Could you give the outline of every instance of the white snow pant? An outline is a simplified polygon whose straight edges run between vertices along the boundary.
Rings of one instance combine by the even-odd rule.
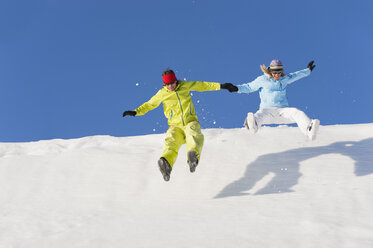
[[[267,108],[258,110],[254,115],[256,121],[259,129],[259,127],[264,124],[286,124],[297,123],[298,126],[305,135],[307,135],[307,129],[311,122],[307,115],[302,111],[296,108],[291,108],[285,107],[287,108]]]

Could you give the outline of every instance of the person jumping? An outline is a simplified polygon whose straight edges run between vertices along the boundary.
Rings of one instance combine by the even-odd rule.
[[[171,70],[167,70],[162,73],[163,85],[164,87],[155,94],[149,101],[132,111],[124,111],[123,116],[140,116],[146,114],[147,112],[156,108],[163,102],[164,113],[168,121],[169,127],[166,133],[165,142],[162,154],[158,161],[158,165],[165,181],[169,181],[171,172],[178,155],[178,152],[182,144],[186,144],[187,148],[187,162],[190,168],[190,172],[194,172],[199,162],[204,141],[204,137],[202,133],[191,97],[190,91],[213,91],[225,89],[231,92],[237,91],[237,87],[229,83],[220,84],[220,83],[197,81],[181,81],[176,78],[175,73]]]
[[[275,59],[271,61],[270,66],[261,65],[260,67],[264,73],[264,75],[258,77],[253,81],[249,83],[238,85],[238,93],[250,93],[259,91],[260,99],[261,101],[259,110],[255,113],[249,112],[245,121],[245,125],[251,134],[257,133],[259,127],[264,124],[285,124],[296,123],[301,130],[310,140],[315,140],[320,121],[318,119],[310,120],[304,112],[296,108],[289,108],[288,101],[286,95],[286,89],[288,85],[302,78],[310,75],[315,66],[313,60],[308,64],[307,68],[293,73],[284,74],[283,65],[280,60]]]

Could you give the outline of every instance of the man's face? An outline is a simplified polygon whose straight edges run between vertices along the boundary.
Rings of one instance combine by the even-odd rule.
[[[166,86],[169,91],[174,91],[175,90],[177,85],[177,81],[174,81],[174,82],[167,84],[166,85]]]

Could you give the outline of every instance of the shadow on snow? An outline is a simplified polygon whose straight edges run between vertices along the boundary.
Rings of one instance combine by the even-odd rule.
[[[255,193],[256,195],[269,194],[292,192],[291,188],[296,185],[301,175],[299,169],[302,161],[326,154],[339,154],[350,157],[355,163],[354,172],[356,176],[364,176],[373,173],[373,138],[369,138],[358,142],[352,141],[338,142],[325,146],[318,147],[300,148],[278,153],[267,154],[259,157],[253,162],[247,166],[245,174],[239,179],[226,186],[215,198],[221,198],[235,196],[249,195],[248,191],[253,188],[255,184],[261,180],[266,176],[270,174],[274,175],[272,179],[268,182],[266,186]]]

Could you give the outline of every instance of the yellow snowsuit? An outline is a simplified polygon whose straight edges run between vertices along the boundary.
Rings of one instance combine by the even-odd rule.
[[[169,91],[166,86],[160,90],[147,102],[136,109],[136,116],[143,115],[163,103],[164,113],[168,120],[169,128],[166,134],[165,143],[161,157],[164,157],[172,167],[176,160],[180,146],[186,143],[187,147],[187,151],[194,150],[198,155],[199,160],[203,145],[204,137],[201,131],[197,116],[190,95],[190,91],[209,91],[220,90],[220,83],[205,82],[199,81],[178,81],[178,85],[174,91]]]

